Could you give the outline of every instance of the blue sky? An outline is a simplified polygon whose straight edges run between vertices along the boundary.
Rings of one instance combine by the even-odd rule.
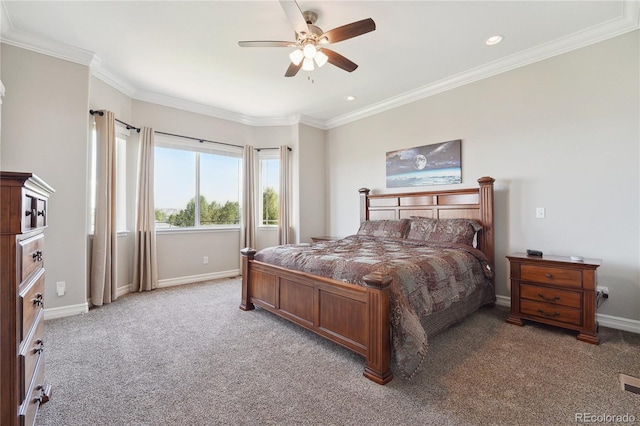
[[[196,152],[166,148],[156,147],[155,152],[155,208],[170,208],[183,209],[195,195],[195,164]],[[223,204],[227,201],[239,201],[239,183],[237,179],[228,178],[238,176],[241,165],[241,158],[214,155],[201,153],[201,193],[208,202],[215,200]]]

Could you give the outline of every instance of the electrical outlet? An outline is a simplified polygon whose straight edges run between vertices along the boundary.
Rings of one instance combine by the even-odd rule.
[[[545,208],[543,207],[540,207],[536,208],[536,218],[541,219],[545,218],[546,216]]]
[[[608,287],[602,286],[597,286],[596,290],[599,292],[601,292],[603,294],[609,295],[609,291]]]
[[[62,296],[65,294],[66,288],[66,282],[64,281],[59,281],[61,282],[56,282],[56,291],[58,296]]]
[[[209,261],[208,256],[203,256],[203,264],[205,264],[205,265],[209,263]]]

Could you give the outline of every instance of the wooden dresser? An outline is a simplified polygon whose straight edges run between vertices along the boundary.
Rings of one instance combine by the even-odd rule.
[[[579,332],[576,339],[595,344],[599,343],[597,332],[598,326],[596,320],[596,292],[597,280],[596,271],[602,262],[597,259],[585,259],[581,261],[573,261],[570,257],[550,256],[537,257],[518,252],[507,256],[510,262],[511,310],[506,322],[522,326],[524,319],[575,330]]]
[[[43,326],[45,269],[44,231],[48,221],[48,198],[55,191],[38,177],[30,173],[0,172],[0,363],[0,422],[2,426],[33,425],[40,404],[48,401],[51,387],[44,383],[44,330]]]

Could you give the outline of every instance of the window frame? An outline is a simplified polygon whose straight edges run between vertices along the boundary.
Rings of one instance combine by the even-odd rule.
[[[238,200],[239,210],[242,211],[241,181],[242,177],[242,148],[217,144],[194,141],[183,138],[166,135],[156,134],[154,140],[154,150],[158,147],[195,152],[195,185],[194,226],[180,227],[156,228],[156,233],[182,233],[205,232],[218,232],[233,229],[238,231],[241,227],[241,223],[235,224],[200,225],[200,198],[201,190],[200,186],[201,168],[201,164],[200,153],[233,157],[240,160],[238,170]],[[154,194],[156,190],[156,183],[154,178]],[[158,207],[154,204],[154,210]]]
[[[128,227],[127,202],[127,147],[130,131],[122,124],[117,121],[115,126],[116,140],[116,201],[116,233],[119,235],[126,235],[129,231]],[[97,180],[97,154],[98,154],[96,125],[94,120],[90,140],[90,148],[89,205],[88,212],[89,216],[88,227],[88,235],[95,235],[95,219]]]
[[[258,153],[258,222],[258,228],[263,229],[276,230],[279,225],[280,213],[278,210],[278,222],[275,224],[264,224],[263,218],[264,208],[264,199],[263,195],[264,191],[263,172],[263,160],[278,160],[278,166],[280,172],[280,156],[278,150],[260,150]],[[278,180],[277,194],[280,198],[280,184]]]

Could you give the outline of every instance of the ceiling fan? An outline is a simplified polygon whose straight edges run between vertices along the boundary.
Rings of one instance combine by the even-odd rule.
[[[365,19],[341,26],[325,32],[315,25],[318,15],[312,11],[302,12],[295,1],[280,0],[281,5],[288,19],[294,28],[296,36],[296,41],[238,41],[240,47],[292,47],[297,49],[290,53],[291,64],[285,73],[285,77],[294,77],[300,69],[314,71],[314,62],[319,68],[327,62],[348,72],[353,72],[359,65],[336,52],[325,47],[330,44],[346,40],[372,31],[376,29],[375,22],[370,18]]]

